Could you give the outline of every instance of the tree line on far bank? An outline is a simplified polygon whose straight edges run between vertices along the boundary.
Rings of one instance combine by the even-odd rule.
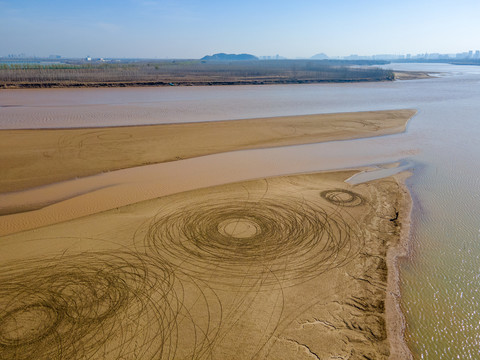
[[[112,63],[105,62],[99,63],[26,64],[0,64],[0,87],[98,86],[159,85],[194,85],[300,83],[367,81],[377,81],[394,80],[394,72],[365,64],[358,64],[346,62],[335,62],[308,60],[288,60],[234,61],[171,60],[169,61],[143,61]]]

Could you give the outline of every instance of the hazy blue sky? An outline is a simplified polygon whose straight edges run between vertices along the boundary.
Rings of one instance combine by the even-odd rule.
[[[0,0],[0,56],[22,53],[40,56],[55,54],[76,57],[90,56],[99,57],[198,58],[204,55],[219,52],[270,55],[278,54],[289,57],[307,57],[323,52],[330,56],[341,56],[351,54],[367,55],[383,53],[418,53],[433,52],[450,53],[480,49],[480,0],[293,0],[289,1],[277,0],[203,0]]]

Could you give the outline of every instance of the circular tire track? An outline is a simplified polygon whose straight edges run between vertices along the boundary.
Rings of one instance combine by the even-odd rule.
[[[149,226],[145,238],[145,245],[148,255],[156,257],[159,263],[169,263],[175,270],[193,278],[231,286],[252,287],[252,281],[260,282],[264,285],[274,285],[281,281],[289,281],[289,284],[304,282],[330,269],[341,266],[352,259],[361,247],[360,239],[352,228],[337,211],[330,211],[294,198],[283,197],[278,199],[265,199],[253,202],[241,198],[223,199],[214,198],[163,209],[162,214],[156,217]]]
[[[61,315],[50,304],[37,301],[32,304],[15,308],[3,316],[0,320],[0,344],[4,346],[15,346],[32,344],[41,340],[51,334],[58,325],[61,320]]]
[[[361,205],[365,203],[365,199],[360,195],[354,192],[349,190],[339,189],[332,190],[327,190],[320,193],[320,196],[329,202],[335,205],[343,206],[348,207],[353,207]]]
[[[175,357],[177,319],[180,303],[173,289],[173,276],[170,270],[156,265],[154,275],[149,264],[138,256],[127,254],[112,255],[100,253],[90,253],[73,256],[66,256],[59,259],[48,259],[24,261],[0,268],[0,359],[74,359],[113,358],[170,359]]]

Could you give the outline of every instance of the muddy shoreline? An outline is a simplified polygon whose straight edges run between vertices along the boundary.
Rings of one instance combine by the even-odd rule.
[[[413,356],[407,345],[405,335],[406,327],[404,314],[401,305],[400,280],[398,262],[400,258],[408,256],[408,252],[410,240],[411,218],[411,214],[413,210],[413,202],[409,191],[406,184],[407,178],[411,176],[411,173],[405,172],[396,176],[403,192],[403,208],[400,212],[397,220],[401,225],[399,237],[399,241],[396,247],[389,248],[387,252],[387,265],[389,270],[388,275],[386,295],[386,308],[385,312],[387,327],[387,333],[390,339],[390,360],[413,360]]]
[[[0,85],[0,89],[25,89],[32,88],[36,89],[43,88],[93,88],[126,87],[152,87],[185,86],[218,86],[247,85],[273,85],[277,84],[281,85],[290,84],[311,84],[334,83],[348,83],[371,82],[379,82],[379,80],[373,79],[336,80],[307,80],[285,79],[266,79],[262,80],[249,80],[227,81],[177,81],[173,82],[153,81],[112,82],[107,82],[63,83],[59,82],[35,83],[5,83]],[[390,80],[380,80],[383,81],[392,81]]]
[[[371,78],[349,79],[316,79],[272,78],[239,79],[229,80],[192,80],[188,79],[184,80],[174,79],[171,81],[86,81],[49,81],[34,82],[8,81],[0,82],[0,89],[30,89],[53,88],[111,88],[134,87],[160,87],[183,86],[224,86],[247,85],[276,85],[299,84],[319,84],[350,83],[373,82],[386,82],[398,80],[404,80],[427,79],[432,77],[427,72],[419,71],[394,71],[393,79],[377,79]]]

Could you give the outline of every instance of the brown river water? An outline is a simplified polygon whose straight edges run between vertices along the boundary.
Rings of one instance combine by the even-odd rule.
[[[213,180],[227,182],[266,176],[396,162],[401,162],[403,168],[410,167],[414,172],[407,182],[414,200],[409,258],[400,262],[402,305],[407,321],[407,341],[416,359],[478,359],[480,351],[480,82],[480,67],[437,64],[392,64],[392,68],[438,72],[443,74],[431,79],[376,83],[305,85],[91,89],[0,90],[0,129],[131,125],[182,122],[323,113],[408,108],[416,108],[419,112],[409,123],[406,133],[375,138],[229,153],[157,165],[162,168],[138,168],[134,171],[182,179],[173,188],[161,190],[168,193],[215,184]],[[101,179],[103,187],[118,186],[135,182],[134,173],[117,173],[113,179]],[[78,179],[87,182],[77,185],[85,192],[93,191],[92,184],[86,180]],[[151,196],[156,195],[151,176],[150,183],[140,182],[142,186],[151,186]],[[210,165],[210,170],[199,176],[196,170]],[[229,168],[228,164],[235,164],[235,169]]]

